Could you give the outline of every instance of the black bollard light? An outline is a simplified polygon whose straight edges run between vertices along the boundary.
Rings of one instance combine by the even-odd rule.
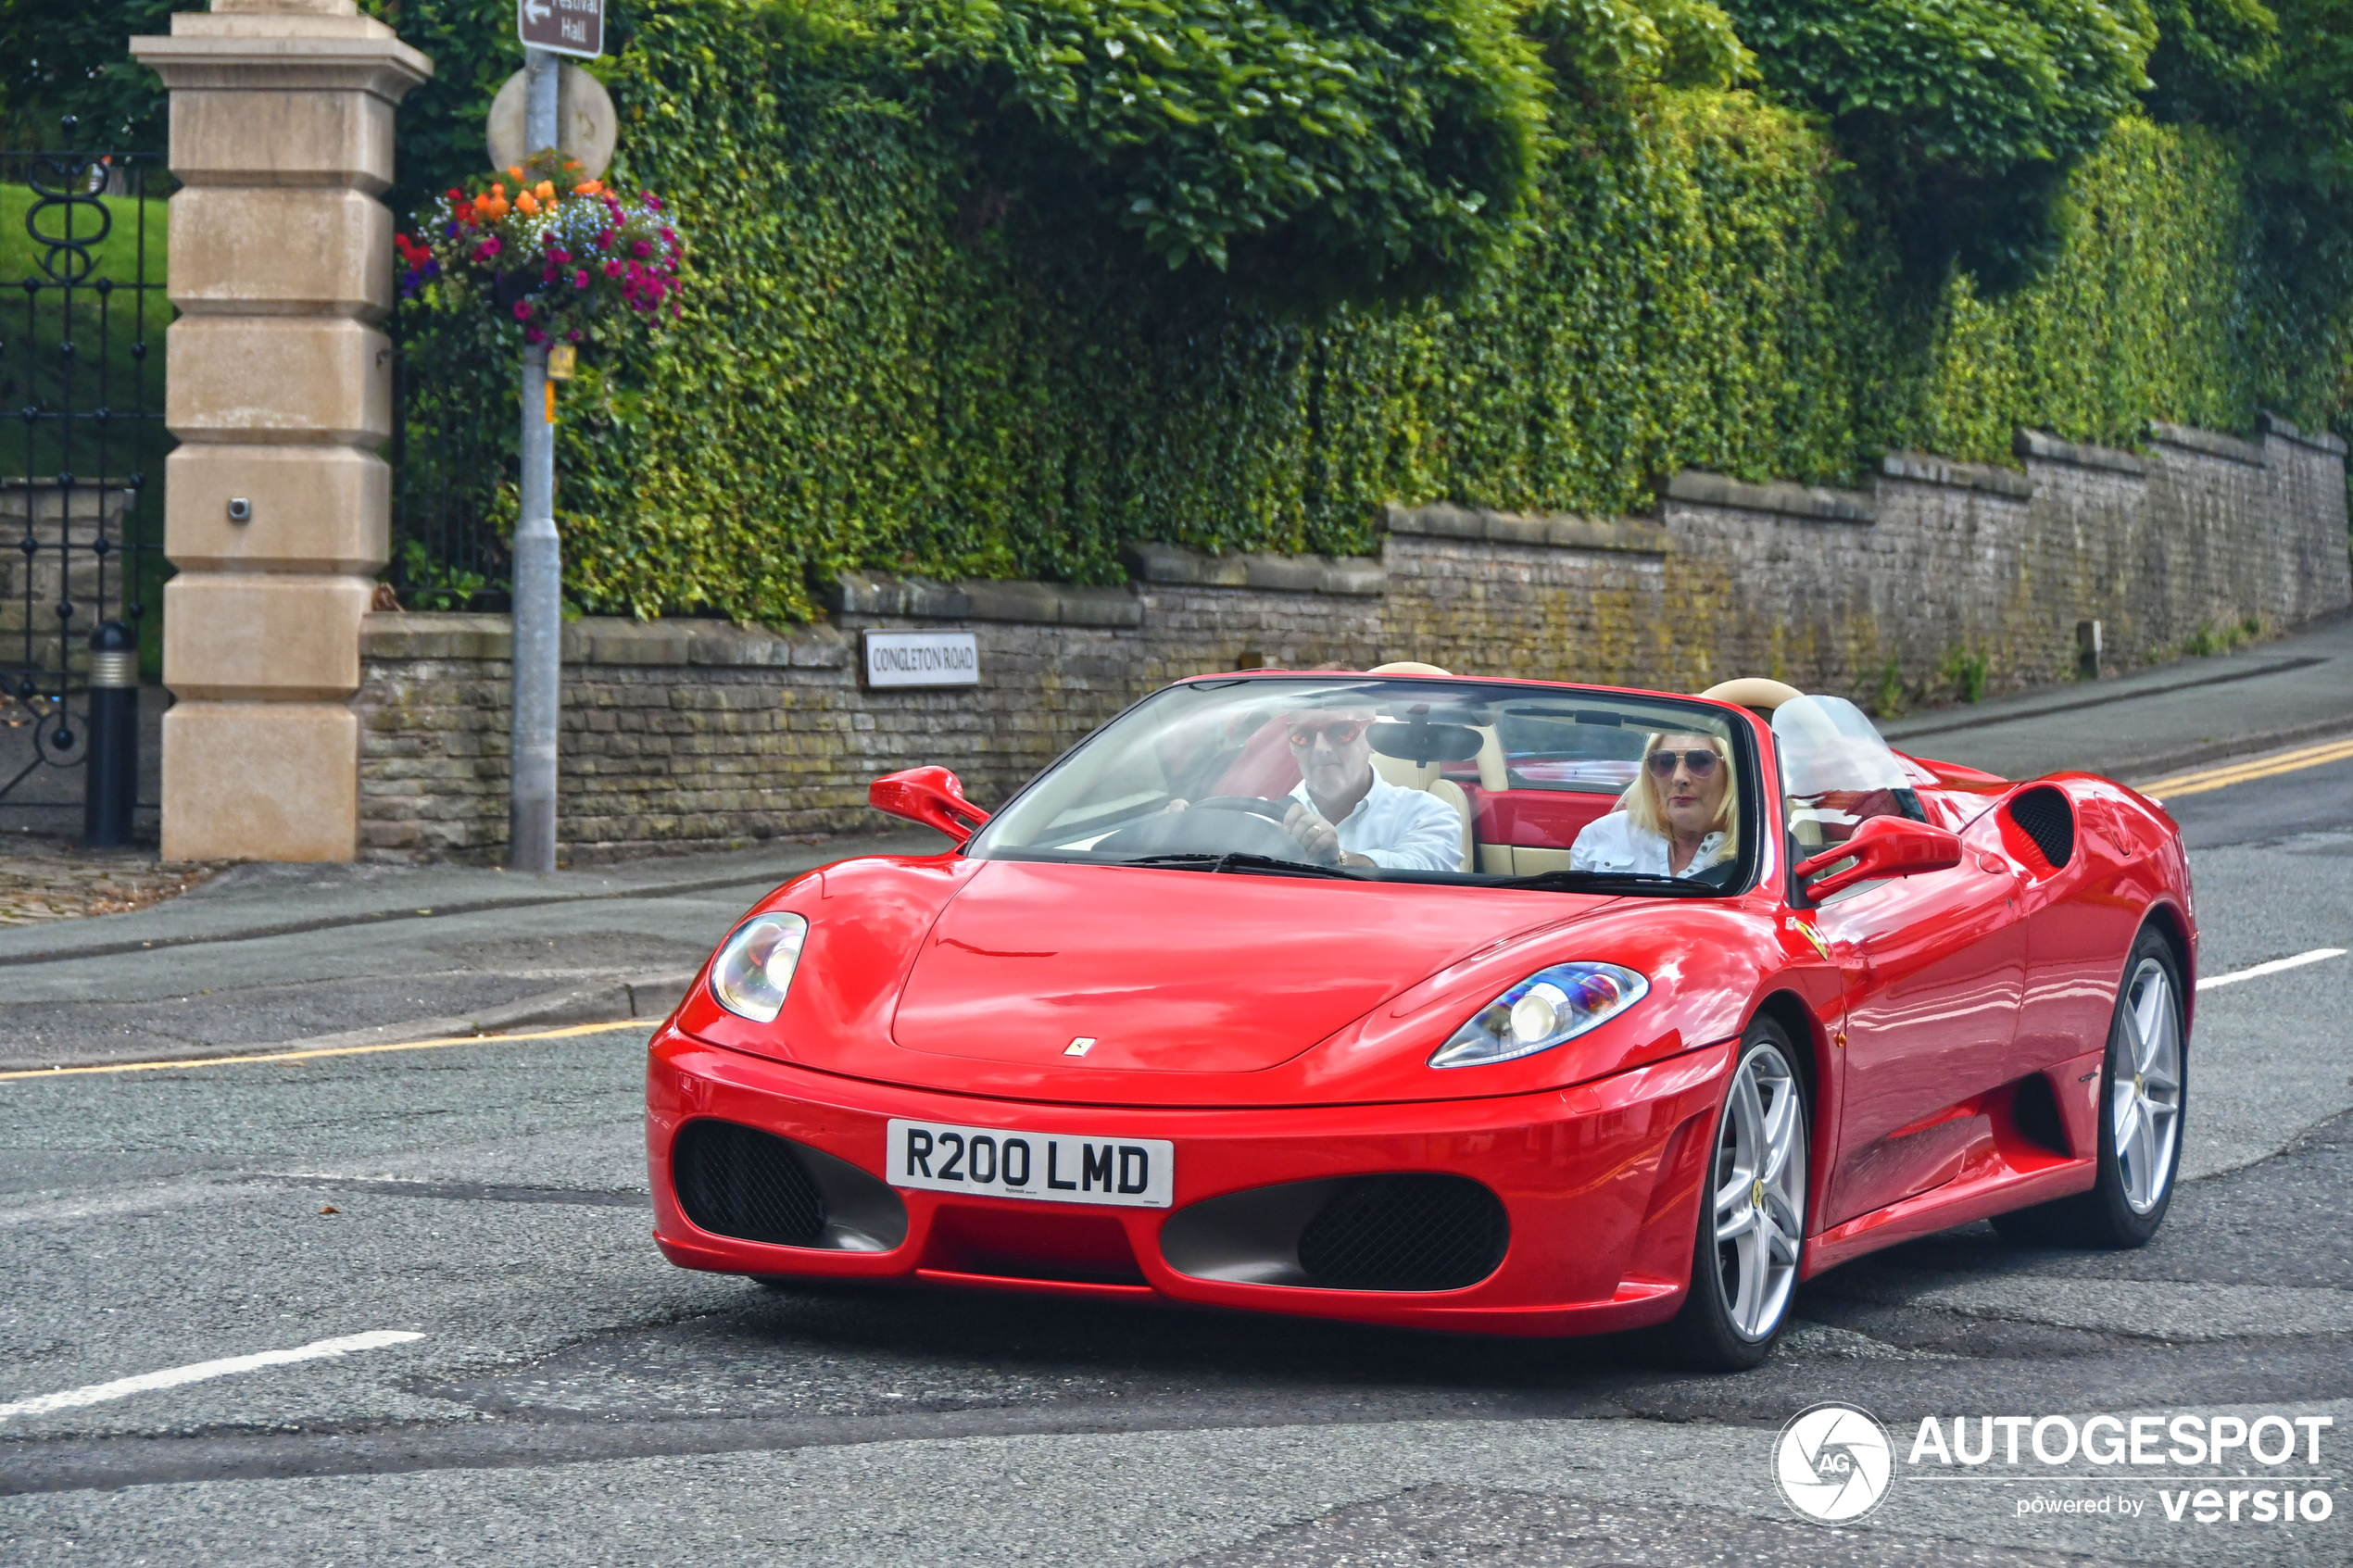
[[[131,843],[138,781],[139,655],[135,634],[120,622],[109,621],[97,627],[91,635],[85,788],[85,845],[94,848],[121,847]]]

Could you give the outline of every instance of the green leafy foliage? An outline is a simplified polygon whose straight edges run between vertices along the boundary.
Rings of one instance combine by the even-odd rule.
[[[2053,208],[2074,165],[2095,147],[2117,119],[2134,110],[2156,33],[2144,0],[1730,0],[1728,8],[1773,90],[1830,117],[1841,146],[1883,194],[1917,264],[1929,271],[1957,255],[1988,284],[2007,288],[2032,276],[2055,252]]]
[[[1073,220],[1109,220],[1173,271],[1197,261],[1228,276],[1221,288],[1274,297],[1403,296],[1465,283],[1508,243],[1537,174],[1549,94],[1531,46],[1492,0],[930,0],[903,19],[912,47],[946,115],[965,123],[983,164],[1066,244]]]
[[[1241,307],[1167,310],[1126,271],[1050,263],[1020,224],[990,217],[991,174],[952,119],[858,55],[732,6],[680,0],[640,10],[638,44],[610,65],[625,150],[615,181],[663,190],[696,239],[684,318],[657,340],[592,356],[562,395],[559,501],[571,598],[600,611],[712,612],[771,621],[813,614],[815,589],[843,569],[1117,582],[1122,543],[1166,538],[1211,550],[1373,551],[1379,507],[1390,499],[1604,512],[1647,508],[1655,477],[1689,464],[1746,476],[1851,481],[1877,451],[1906,445],[2006,462],[2013,424],[2129,444],[2150,417],[2245,430],[2259,403],[2317,424],[2334,407],[2289,327],[2269,328],[2238,156],[2214,133],[2127,119],[2072,173],[2057,257],[2043,282],[1996,296],[1959,271],[1924,279],[1903,267],[1888,218],[1806,116],[1737,93],[1634,88],[1562,115],[1518,244],[1457,295],[1296,318]],[[413,362],[482,379],[484,418],[513,429],[511,378],[456,321],[409,320]]]
[[[16,0],[0,7],[0,146],[44,150],[159,151],[165,144],[165,104],[152,73],[128,56],[129,38],[169,32],[172,0],[112,0],[92,5],[74,0]],[[78,121],[69,137],[59,122],[69,115]]]
[[[1728,88],[1755,78],[1754,59],[1735,32],[1730,17],[1707,0],[1534,0],[1522,16],[1522,30],[1540,44],[1561,85],[1591,98],[1609,96],[1632,86],[1655,85]]]
[[[2154,0],[2159,38],[2147,68],[2154,85],[2149,96],[2150,110],[2163,119],[2230,122],[2237,118],[2246,93],[2266,81],[2279,65],[2278,22],[2273,11],[2259,0]]]

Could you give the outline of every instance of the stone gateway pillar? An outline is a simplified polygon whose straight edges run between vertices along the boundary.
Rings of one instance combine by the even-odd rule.
[[[340,860],[356,855],[359,729],[348,701],[359,685],[359,631],[389,548],[390,470],[378,453],[391,433],[391,345],[379,326],[394,306],[392,216],[378,198],[394,177],[394,107],[432,72],[431,61],[346,0],[215,0],[210,14],[174,14],[170,36],[133,38],[131,52],[170,88],[170,167],[182,185],[170,204],[170,297],[182,313],[167,334],[166,422],[181,444],[168,460],[165,552],[178,569],[165,594],[164,680],[177,698],[162,727],[162,855],[168,859]]]

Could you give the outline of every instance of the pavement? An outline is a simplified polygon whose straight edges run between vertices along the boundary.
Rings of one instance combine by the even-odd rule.
[[[2341,614],[2311,624],[2286,637],[2101,680],[2040,687],[1976,704],[1947,707],[1880,724],[1882,733],[1902,751],[1968,764],[2014,779],[2076,768],[2132,783],[2196,765],[2353,732],[2353,617]]]
[[[2353,1562],[2341,1448],[2353,1431],[2353,961],[2340,956],[2201,994],[2181,1188],[2157,1242],[2129,1254],[2015,1247],[1976,1223],[1878,1254],[1808,1282],[1776,1359],[1749,1375],[1699,1378],[1656,1363],[1638,1341],[1491,1341],[1079,1300],[856,1288],[785,1290],[671,1268],[649,1245],[641,1128],[643,1022],[581,1034],[548,1017],[511,1036],[358,1053],[0,1080],[0,1560],[11,1564],[382,1562],[1210,1565],[1767,1563],[2320,1565]],[[245,868],[140,912],[0,931],[0,1043],[25,1060],[118,1066],[460,1018],[598,985],[651,985],[699,957],[760,890],[848,847],[820,845],[523,878],[460,868]],[[1824,1399],[1871,1410],[1906,1456],[1922,1419],[2155,1414],[2331,1420],[2314,1464],[1906,1470],[1874,1512],[1834,1530],[1801,1522],[1776,1491],[1770,1453],[1782,1423]],[[2353,760],[2298,768],[2168,797],[2191,846],[2209,978],[2353,940]],[[2131,688],[2092,710],[2042,694],[1951,715],[1931,755],[2024,771],[2103,757],[2176,772],[2353,705],[2306,689],[2332,629],[2202,664],[2234,680]],[[2327,1503],[2322,1520],[2169,1517],[2192,1485],[2247,1492],[2291,1475]]]

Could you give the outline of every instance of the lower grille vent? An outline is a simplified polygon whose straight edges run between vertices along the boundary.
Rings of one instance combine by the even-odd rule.
[[[712,1234],[773,1244],[808,1246],[818,1244],[826,1225],[825,1205],[819,1188],[787,1141],[740,1123],[696,1119],[681,1128],[673,1146],[672,1177],[679,1206],[695,1226]]]
[[[1433,1174],[1401,1174],[1361,1178],[1334,1197],[1300,1233],[1297,1254],[1308,1285],[1340,1289],[1433,1291],[1464,1288],[1488,1277],[1503,1261],[1508,1240],[1508,1222],[1502,1202],[1484,1185],[1466,1177]]]

